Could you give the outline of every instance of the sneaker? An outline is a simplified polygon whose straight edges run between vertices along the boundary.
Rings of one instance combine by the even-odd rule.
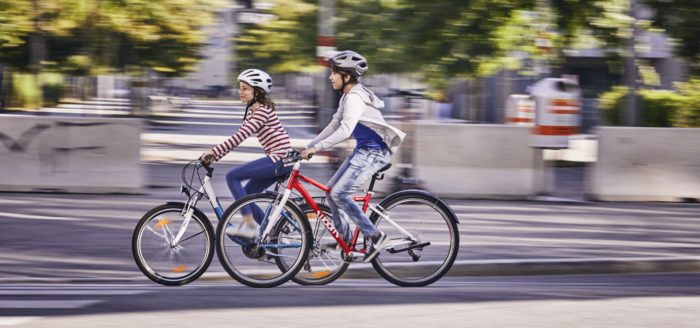
[[[241,222],[236,229],[230,226],[226,229],[226,234],[233,239],[234,238],[238,238],[250,240],[255,240],[258,235],[258,227],[252,224],[248,224],[244,222]]]
[[[378,236],[370,238],[371,242],[369,243],[363,263],[369,263],[379,254],[383,247],[386,242],[387,237],[386,234],[380,231]]]
[[[321,250],[338,250],[340,247],[338,242],[334,239],[328,239],[330,240],[325,240],[320,242],[319,245]]]

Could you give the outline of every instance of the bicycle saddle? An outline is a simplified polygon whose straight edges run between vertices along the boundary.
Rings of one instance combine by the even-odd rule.
[[[284,183],[288,179],[291,174],[291,172],[283,175],[279,176],[275,178],[277,182],[282,183]]]
[[[381,168],[377,173],[380,173],[385,171],[389,169],[392,165],[392,163],[388,163],[388,164]]]

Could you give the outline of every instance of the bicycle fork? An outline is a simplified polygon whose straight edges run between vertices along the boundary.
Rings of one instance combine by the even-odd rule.
[[[197,202],[201,199],[203,195],[207,195],[208,198],[215,212],[218,220],[223,216],[223,212],[213,189],[210,183],[210,177],[205,175],[202,185],[195,195],[190,195],[187,191],[186,195],[190,197],[183,208],[182,213],[184,219],[175,238],[171,242],[171,246],[175,247],[180,241],[188,227],[195,209]]]

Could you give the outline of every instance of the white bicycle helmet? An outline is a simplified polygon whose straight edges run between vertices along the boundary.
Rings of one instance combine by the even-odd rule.
[[[345,50],[346,51],[341,51],[333,55],[329,60],[330,64],[341,70],[349,72],[354,76],[358,77],[363,75],[368,69],[368,63],[366,59],[361,55],[353,51]]]
[[[247,83],[252,86],[262,88],[267,95],[271,92],[272,82],[270,75],[263,71],[258,69],[249,69],[242,72],[237,78],[239,82],[242,81]]]

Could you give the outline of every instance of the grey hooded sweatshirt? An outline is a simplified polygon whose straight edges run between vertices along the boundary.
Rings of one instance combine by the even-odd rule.
[[[358,122],[361,123],[378,134],[393,153],[394,153],[403,140],[406,134],[400,130],[386,123],[381,113],[380,109],[384,108],[384,102],[377,97],[373,92],[362,85],[358,83],[346,94],[341,97],[339,106],[331,121],[307,146],[307,148],[314,147],[319,151],[330,148],[335,145],[350,138]]]

